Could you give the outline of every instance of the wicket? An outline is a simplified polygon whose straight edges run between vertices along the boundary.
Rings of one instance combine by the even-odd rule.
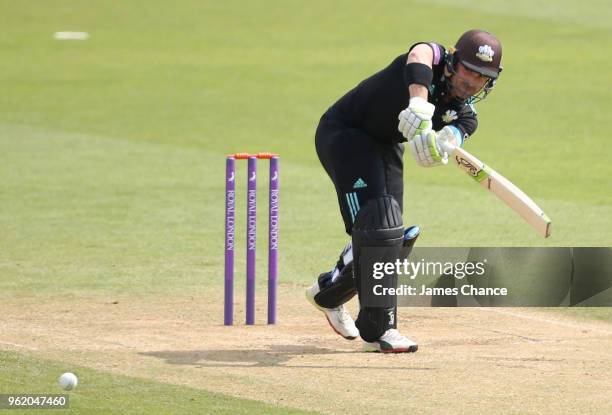
[[[225,219],[225,284],[224,307],[224,325],[233,325],[233,290],[234,268],[235,216],[235,160],[248,160],[247,192],[246,279],[246,325],[253,325],[255,321],[255,291],[256,257],[256,227],[257,217],[256,213],[257,183],[257,159],[269,159],[269,236],[268,259],[268,324],[276,324],[276,298],[278,263],[279,213],[279,156],[272,153],[259,153],[255,154],[243,153],[237,153],[226,156],[226,196]]]

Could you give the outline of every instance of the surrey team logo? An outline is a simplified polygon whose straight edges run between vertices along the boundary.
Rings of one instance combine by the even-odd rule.
[[[495,51],[488,45],[483,45],[478,47],[478,53],[475,54],[481,61],[486,62],[492,62]]]
[[[441,117],[443,122],[447,124],[448,124],[457,119],[458,118],[457,113],[456,111],[452,110],[447,110]]]

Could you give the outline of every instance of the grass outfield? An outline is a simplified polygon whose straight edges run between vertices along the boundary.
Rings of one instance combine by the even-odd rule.
[[[224,155],[237,151],[274,151],[281,154],[280,280],[286,290],[300,291],[322,269],[328,268],[347,239],[337,210],[335,193],[316,156],[312,139],[319,117],[338,97],[421,39],[449,45],[467,28],[483,27],[497,34],[504,45],[504,72],[491,96],[478,106],[480,126],[465,148],[525,190],[553,220],[552,237],[545,240],[496,199],[454,168],[421,169],[405,154],[405,223],[417,223],[424,231],[418,243],[425,246],[612,246],[611,158],[608,126],[612,87],[610,45],[612,41],[612,8],[605,0],[552,2],[534,8],[532,1],[515,0],[510,8],[503,0],[472,2],[459,0],[387,1],[374,7],[367,1],[223,1],[132,1],[114,6],[105,1],[0,2],[4,36],[0,39],[2,92],[0,105],[0,314],[66,300],[67,310],[83,298],[134,300],[157,298],[174,305],[190,294],[207,304],[220,304],[222,297]],[[78,368],[99,384],[85,382],[75,393],[74,404],[86,412],[107,404],[98,391],[118,391],[127,407],[144,413],[157,406],[142,401],[149,390],[155,403],[176,395],[175,403],[195,412],[202,404],[231,412],[266,413],[272,408],[225,396],[128,377],[115,378],[84,366]],[[53,386],[62,364],[4,351],[0,341],[0,359],[15,376],[0,376],[0,391],[26,385]],[[238,165],[237,236],[244,233],[245,165]],[[609,309],[566,309],[558,313],[610,321]],[[88,31],[88,41],[56,41],[54,31]],[[260,161],[260,213],[266,211],[266,164]],[[265,252],[261,248],[258,261],[259,287],[265,287]],[[265,214],[260,216],[258,242],[263,249],[267,243]],[[236,251],[236,270],[244,269],[243,242]],[[237,293],[245,283],[237,272]]]
[[[64,393],[69,395],[69,410],[60,410],[59,413],[118,414],[192,414],[196,413],[217,414],[315,414],[315,412],[296,410],[199,390],[142,379],[113,375],[88,368],[33,358],[28,356],[0,351],[0,361],[2,361],[2,377],[0,377],[0,394],[57,394]],[[74,391],[66,392],[58,386],[58,377],[66,371],[73,371],[81,381]],[[15,414],[32,413],[39,413],[39,409],[10,411]]]

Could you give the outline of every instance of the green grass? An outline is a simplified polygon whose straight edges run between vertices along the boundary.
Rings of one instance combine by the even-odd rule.
[[[0,351],[0,361],[2,361],[2,377],[0,377],[0,394],[58,394],[65,393],[69,395],[69,410],[58,410],[57,413],[118,414],[205,414],[314,414],[314,412],[296,410],[223,395],[181,386],[173,385],[141,379],[111,374],[84,367],[75,367],[71,365],[28,357],[15,353]],[[75,372],[79,379],[79,385],[73,391],[65,392],[58,385],[58,376],[67,371]],[[40,410],[18,410],[10,412],[15,414],[28,413],[40,413]]]
[[[611,58],[601,53],[611,41],[608,27],[570,24],[555,18],[542,30],[542,15],[531,19],[518,12],[472,11],[462,24],[453,17],[466,6],[418,6],[405,2],[390,2],[374,16],[355,3],[336,3],[344,12],[331,13],[319,4],[298,2],[228,3],[198,2],[156,3],[154,13],[144,1],[108,8],[105,2],[53,2],[12,4],[0,19],[7,33],[1,44],[5,63],[0,70],[6,82],[0,107],[0,191],[4,200],[0,206],[1,288],[65,290],[84,289],[179,289],[217,283],[222,269],[223,155],[236,150],[272,150],[282,154],[281,221],[281,274],[284,280],[307,281],[333,258],[345,240],[332,187],[315,157],[313,136],[318,117],[335,99],[365,76],[382,67],[418,39],[435,39],[449,45],[465,27],[482,25],[499,34],[505,46],[503,76],[491,97],[480,106],[480,128],[467,147],[534,197],[553,220],[553,237],[543,241],[515,214],[454,169],[419,169],[406,153],[405,221],[423,227],[422,245],[611,245],[612,225],[603,219],[612,215],[612,196],[607,189],[612,172],[605,130],[611,81],[603,69]],[[51,35],[57,30],[87,30],[92,36],[87,42],[56,42]],[[434,12],[440,21],[435,30],[425,21]],[[568,60],[567,48],[577,48],[579,56]],[[265,209],[263,186],[259,204]],[[409,14],[414,25],[404,24]],[[263,231],[259,243],[267,243]]]

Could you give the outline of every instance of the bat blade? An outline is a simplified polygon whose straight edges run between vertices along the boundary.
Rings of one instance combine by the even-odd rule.
[[[551,235],[551,220],[533,200],[515,185],[503,176],[485,164],[477,158],[462,148],[457,147],[451,153],[450,160],[458,167],[466,172],[484,187],[494,194],[508,206],[516,212],[540,234],[545,238]]]

